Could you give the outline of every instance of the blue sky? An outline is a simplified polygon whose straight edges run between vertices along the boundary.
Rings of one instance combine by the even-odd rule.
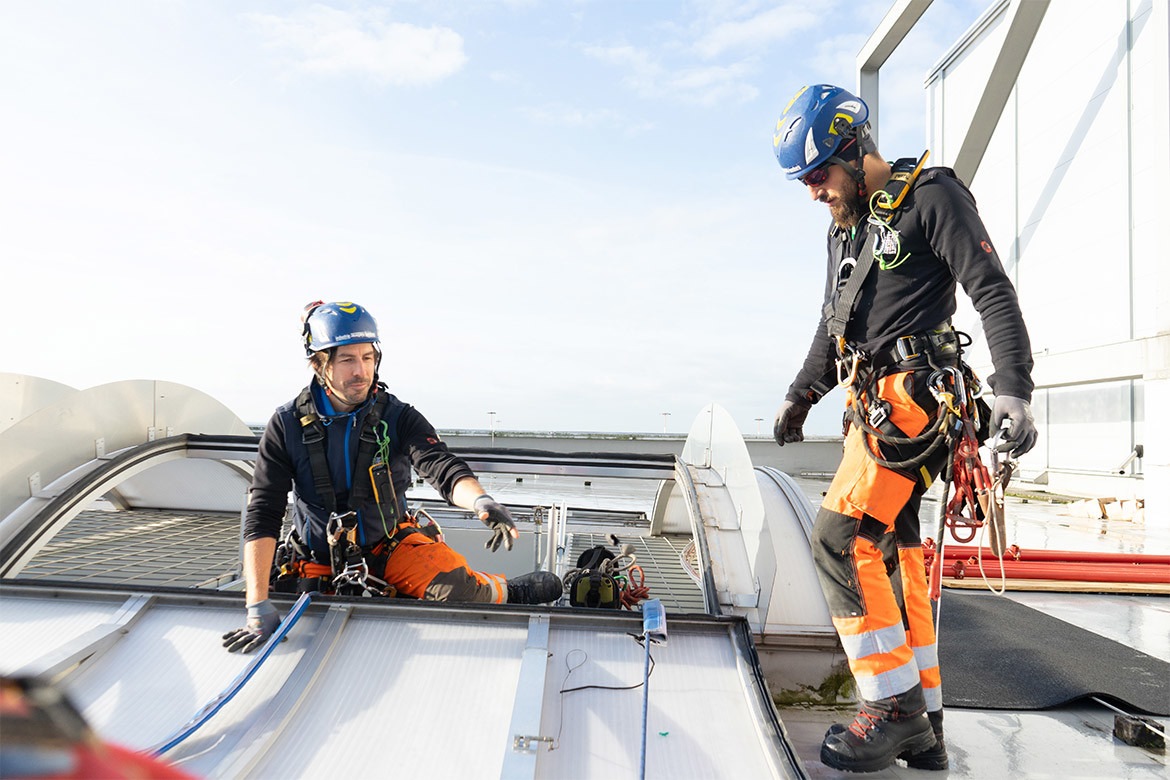
[[[659,431],[685,431],[705,403],[725,405],[746,434],[767,427],[807,349],[819,309],[826,210],[783,176],[771,152],[771,129],[790,96],[804,83],[829,82],[855,88],[855,55],[889,7],[881,2],[551,2],[527,1],[324,3],[175,0],[100,3],[29,0],[0,4],[0,248],[8,294],[9,372],[37,375],[80,388],[126,379],[160,379],[190,385],[220,400],[247,422],[260,422],[307,382],[297,317],[309,300],[356,300],[377,316],[387,353],[381,377],[440,428],[487,427],[491,410],[500,429]],[[937,0],[882,72],[881,150],[890,159],[925,148],[923,78],[988,5],[975,0]],[[833,433],[841,416],[835,395],[813,411],[808,432]]]

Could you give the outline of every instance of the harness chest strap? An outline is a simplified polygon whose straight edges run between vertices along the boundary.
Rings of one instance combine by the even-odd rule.
[[[845,335],[863,287],[877,260],[875,251],[861,251],[849,276],[837,295],[825,304],[823,311],[826,329],[837,351],[839,358],[844,359],[850,350]],[[918,181],[929,150],[919,158],[903,158],[893,162],[891,178],[882,191],[887,197],[876,197],[873,209],[878,222],[888,226],[904,205],[905,198]],[[830,371],[812,383],[810,391],[818,399],[830,391],[834,385],[852,383],[856,378],[857,361],[862,357],[853,349],[852,366],[843,367],[839,360],[835,371]],[[875,235],[874,240],[879,241],[881,237]],[[923,181],[932,177],[930,173]]]
[[[876,261],[876,251],[861,252],[845,285],[836,298],[827,304],[824,311],[828,333],[834,340],[842,354],[846,330],[862,288]],[[916,184],[929,151],[920,158],[904,158],[893,162],[891,178],[882,191],[888,196],[883,198],[879,192],[873,207],[877,222],[888,226],[901,209],[906,195]]]
[[[325,426],[315,408],[310,388],[305,388],[294,403],[302,429],[302,442],[306,449],[315,490],[319,499],[326,510],[331,513],[338,509],[327,458],[325,442]],[[382,386],[365,418],[359,437],[359,442],[354,473],[358,475],[367,474],[376,454],[378,438],[376,429],[387,409],[391,396]],[[350,493],[349,508],[360,508],[365,500],[372,495],[373,489],[368,479],[355,479]],[[394,431],[401,407],[395,407],[387,420],[388,431]]]

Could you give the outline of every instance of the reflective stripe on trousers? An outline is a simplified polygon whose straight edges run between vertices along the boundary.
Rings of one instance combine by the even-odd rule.
[[[861,696],[869,702],[903,693],[921,682],[929,711],[941,709],[941,687],[935,634],[917,516],[922,494],[930,484],[919,473],[901,473],[878,465],[864,450],[871,446],[887,460],[905,460],[909,454],[905,445],[896,453],[877,450],[877,443],[854,426],[847,435],[842,461],[817,516],[813,532],[813,555],[821,585]],[[902,436],[918,436],[937,415],[937,405],[926,386],[929,371],[897,373],[877,380],[878,396],[890,404],[889,418],[883,431]],[[932,479],[938,473],[946,456],[946,447],[939,449],[925,466]]]

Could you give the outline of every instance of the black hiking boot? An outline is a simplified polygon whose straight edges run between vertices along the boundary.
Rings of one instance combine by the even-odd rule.
[[[916,686],[908,692],[872,702],[864,702],[853,722],[847,726],[835,725],[829,729],[821,748],[820,759],[826,765],[845,772],[875,772],[890,766],[899,755],[905,752],[915,756],[931,750],[937,745],[930,721],[924,714],[925,706],[920,685]]]
[[[906,762],[909,768],[932,771],[941,771],[949,768],[949,761],[944,742],[942,726],[942,710],[927,713],[936,741],[935,746],[927,750],[917,753],[906,750],[899,754],[897,758]],[[839,734],[848,728],[843,724],[833,724],[827,734]]]
[[[541,604],[553,602],[560,598],[563,593],[563,585],[560,579],[555,573],[547,571],[535,571],[507,580],[507,602],[523,604]]]
[[[908,767],[915,769],[937,771],[949,769],[949,762],[943,736],[943,712],[940,710],[927,713],[936,741],[935,747],[917,753],[907,750],[898,755],[899,759],[906,761]]]

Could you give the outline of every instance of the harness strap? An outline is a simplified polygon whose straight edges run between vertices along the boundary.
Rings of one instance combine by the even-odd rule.
[[[387,559],[404,540],[413,534],[420,533],[433,538],[422,529],[412,520],[401,523],[393,535],[378,542],[370,549],[368,554],[376,558]]]
[[[843,351],[846,329],[865,280],[869,275],[875,263],[875,259],[872,252],[861,252],[861,257],[857,259],[848,279],[836,297],[827,304],[824,311],[827,331],[837,347],[840,355]]]
[[[372,493],[372,486],[368,474],[378,447],[378,436],[377,427],[389,404],[390,394],[380,387],[380,391],[366,416],[360,434],[360,438],[354,471],[355,477],[349,501],[351,507],[361,507]],[[397,421],[388,421],[387,436],[390,436]]]
[[[957,362],[961,354],[961,348],[971,343],[968,336],[966,344],[960,341],[960,334],[952,328],[949,321],[919,333],[901,336],[894,341],[893,345],[873,355],[870,362],[871,369],[884,375],[889,367],[898,370],[946,365]]]
[[[296,557],[281,565],[277,574],[281,579],[292,577],[298,588],[332,592],[335,580],[342,571],[335,570],[335,566],[318,563],[306,558]],[[401,523],[392,537],[384,538],[372,546],[360,549],[360,557],[372,577],[380,582],[390,557],[398,546],[411,535],[417,533],[433,538],[425,529],[420,528],[413,519]],[[378,591],[381,595],[394,596],[397,590],[388,584],[385,589]],[[356,566],[361,561],[352,561]]]
[[[316,493],[324,508],[331,513],[337,510],[336,498],[328,466],[325,442],[326,432],[312,400],[311,386],[304,389],[296,399],[295,407],[302,430],[302,442],[307,452]]]
[[[324,508],[331,513],[336,512],[338,508],[327,457],[325,427],[317,412],[310,387],[304,389],[294,403],[302,429],[302,440],[307,452],[315,490]],[[380,383],[376,397],[365,417],[359,437],[359,444],[354,471],[355,477],[348,502],[348,508],[360,508],[373,492],[368,475],[374,456],[378,449],[378,425],[382,420],[392,397]],[[393,437],[401,407],[395,407],[387,418],[386,437]]]
[[[843,349],[846,330],[862,288],[876,261],[876,251],[861,251],[848,279],[836,298],[826,305],[824,312],[828,334],[837,343],[839,355],[844,353]],[[878,199],[874,207],[877,217],[870,219],[880,226],[888,226],[903,207],[905,196],[919,180],[928,151],[920,158],[901,158],[891,165],[891,178],[883,190],[888,197]],[[932,169],[922,181],[932,178],[935,171],[944,169]]]

